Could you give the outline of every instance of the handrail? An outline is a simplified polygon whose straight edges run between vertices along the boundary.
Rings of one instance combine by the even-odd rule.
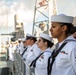
[[[15,52],[14,55],[14,57],[15,61],[14,59],[15,66],[15,70],[17,75],[28,75],[26,74],[31,75],[35,75],[35,73],[34,68],[29,67],[29,65],[25,62],[27,61],[24,61],[20,54],[19,54]]]

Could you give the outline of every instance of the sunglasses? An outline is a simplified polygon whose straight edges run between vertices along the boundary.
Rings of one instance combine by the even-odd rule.
[[[43,40],[39,39],[38,42],[41,42]]]
[[[25,43],[25,42],[26,41],[22,42]]]

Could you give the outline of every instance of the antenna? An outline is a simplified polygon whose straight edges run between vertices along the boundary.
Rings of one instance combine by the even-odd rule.
[[[49,2],[51,1],[49,0],[35,0],[34,13],[33,24],[32,35],[39,36],[40,33],[45,33],[49,34],[49,18],[50,20],[49,15],[49,5],[51,5]],[[53,1],[53,10],[52,10],[54,14],[56,14],[55,9],[56,11],[55,1],[53,0],[51,0],[52,3]],[[44,26],[45,27],[40,27],[42,26]],[[42,25],[43,24],[45,25]],[[41,26],[40,26],[40,25],[41,25]]]

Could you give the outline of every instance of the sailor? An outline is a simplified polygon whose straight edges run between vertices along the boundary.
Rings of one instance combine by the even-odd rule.
[[[31,68],[32,66],[35,67],[35,75],[47,75],[47,67],[48,59],[51,55],[52,51],[51,47],[53,46],[52,39],[48,34],[41,33],[39,37],[39,39],[37,43],[39,48],[40,48],[42,52],[41,53],[35,60],[34,59],[30,65]]]
[[[21,40],[22,41],[19,37],[17,47],[17,53],[21,54],[20,53],[20,51],[22,48]]]
[[[13,61],[13,42],[11,42],[8,49],[9,49],[9,60]]]
[[[22,38],[22,42],[20,43],[22,43],[22,47],[20,51],[21,56],[23,52],[26,48],[25,41],[26,43],[26,38]]]
[[[25,60],[27,56],[31,47],[33,46],[36,41],[36,37],[32,36],[31,34],[27,34],[26,37],[25,47],[26,46],[25,52],[22,53],[22,56]]]
[[[50,60],[50,66],[49,64],[50,68],[49,73],[47,74],[52,75],[76,75],[76,41],[73,37],[72,39],[72,36],[68,36],[70,32],[72,26],[73,26],[72,22],[73,24],[73,17],[72,16],[68,16],[64,14],[58,14],[60,15],[55,15],[51,16],[51,26],[50,31],[53,38],[57,38],[59,44],[58,48],[57,48],[54,50],[50,59],[53,59],[51,60],[53,61]]]

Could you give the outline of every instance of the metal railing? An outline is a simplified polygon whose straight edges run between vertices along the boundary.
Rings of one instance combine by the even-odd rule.
[[[14,54],[14,58],[15,70],[16,75],[35,75],[35,73],[34,68],[30,68],[28,65],[23,59],[20,54],[19,54],[15,52]]]

